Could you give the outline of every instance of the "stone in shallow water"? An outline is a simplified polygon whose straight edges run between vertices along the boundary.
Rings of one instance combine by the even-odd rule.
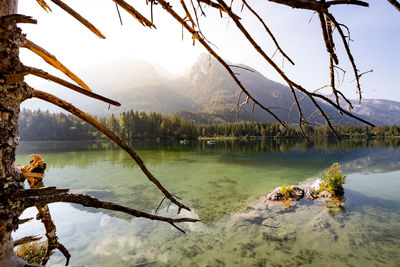
[[[314,200],[315,199],[319,197],[315,194],[315,191],[319,190],[320,188],[321,183],[323,182],[321,178],[318,178],[310,184],[306,186],[304,190],[305,192],[306,199],[310,200]]]
[[[283,199],[283,195],[281,193],[281,187],[278,187],[273,190],[273,191],[266,195],[266,197],[269,201],[270,200],[276,201],[281,200]]]
[[[242,226],[250,223],[251,224],[255,224],[260,225],[265,218],[261,215],[259,211],[255,210],[253,210],[242,214],[241,215],[236,217],[234,221],[234,225],[238,226]]]
[[[299,187],[293,186],[293,191],[291,192],[291,196],[290,200],[293,200],[298,201],[302,198],[304,197],[304,191],[303,189]]]
[[[281,187],[278,187],[268,194],[267,194],[266,198],[269,200],[277,201],[286,200],[298,201],[302,198],[304,197],[304,191],[302,188],[295,186],[290,186],[291,189],[292,187],[292,191],[290,193],[290,197],[287,199],[285,199],[285,198],[281,192]]]
[[[325,198],[330,198],[335,196],[329,191],[323,191],[319,193],[318,192],[318,197]]]
[[[319,190],[321,186],[322,181],[323,182],[321,178],[318,178],[310,184],[299,187],[297,186],[288,186],[293,190],[290,192],[290,196],[287,200],[285,198],[281,192],[281,187],[276,187],[273,191],[266,195],[266,199],[269,200],[276,201],[289,200],[294,201],[298,201],[304,197],[304,196],[309,200],[314,200],[318,198],[331,198],[335,196],[335,195],[328,191],[323,191],[316,194],[315,191]]]
[[[279,222],[277,220],[270,218],[268,218],[264,220],[262,220],[264,221],[260,224],[265,227],[275,228],[279,228]]]
[[[312,229],[315,231],[321,232],[331,227],[331,224],[327,221],[329,220],[325,219],[318,218],[313,222],[312,227]]]

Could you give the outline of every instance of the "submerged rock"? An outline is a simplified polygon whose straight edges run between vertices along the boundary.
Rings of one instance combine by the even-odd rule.
[[[281,192],[281,187],[278,187],[273,190],[273,191],[266,195],[266,197],[269,201],[270,200],[276,201],[283,200],[283,194]]]
[[[293,191],[291,192],[291,196],[290,200],[293,200],[298,201],[302,198],[304,197],[304,191],[303,189],[299,187],[294,186],[292,187]]]
[[[315,194],[315,191],[319,190],[322,182],[323,182],[321,178],[318,178],[310,184],[305,186],[305,193],[306,199],[310,200],[314,200],[314,199],[318,198],[317,194]]]
[[[278,201],[289,200],[293,201],[297,201],[301,200],[305,196],[309,200],[314,200],[318,198],[331,198],[336,196],[332,192],[328,191],[324,191],[316,193],[320,188],[323,182],[321,178],[319,178],[312,182],[312,183],[301,186],[302,187],[296,186],[288,186],[289,190],[289,197],[285,197],[282,193],[282,187],[278,187],[265,196],[267,200]]]
[[[319,192],[317,196],[323,198],[330,198],[335,197],[334,193],[333,195],[332,192],[328,191],[321,191],[323,192]]]
[[[287,188],[290,188],[290,191],[288,191],[289,195],[289,197],[287,198],[283,195],[281,191],[282,187],[278,187],[268,194],[267,194],[266,198],[269,200],[278,201],[285,200],[298,201],[302,198],[304,197],[304,191],[302,188],[295,186],[290,186]]]

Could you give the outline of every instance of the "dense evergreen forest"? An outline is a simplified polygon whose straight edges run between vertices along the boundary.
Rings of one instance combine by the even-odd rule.
[[[152,112],[148,113],[130,110],[118,116],[113,115],[108,118],[97,118],[104,124],[122,138],[126,140],[152,139],[173,140],[182,140],[182,139],[193,140],[203,138],[301,138],[302,135],[298,128],[288,126],[287,128],[275,123],[253,122],[244,122],[217,124],[196,124],[193,122],[182,120],[178,115],[164,115]],[[19,125],[19,133],[21,140],[92,140],[105,138],[102,134],[82,120],[72,115],[68,115],[63,113],[51,113],[47,111],[33,111],[24,109],[20,114]],[[335,127],[338,133],[345,138],[367,138],[367,139],[391,137],[392,138],[400,137],[400,126],[389,126],[370,127],[358,125],[343,125]],[[308,136],[314,138],[335,138],[327,126],[310,126],[305,129]]]

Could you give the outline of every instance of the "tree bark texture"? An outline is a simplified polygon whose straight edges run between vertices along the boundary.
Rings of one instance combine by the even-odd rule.
[[[21,30],[14,25],[7,16],[17,13],[18,0],[0,0],[0,266],[12,267],[25,265],[25,263],[14,254],[13,249],[14,245],[10,233],[18,228],[18,218],[22,212],[22,207],[11,196],[15,191],[24,187],[23,183],[24,179],[19,170],[14,165],[16,148],[18,144],[18,120],[20,104],[31,95],[31,89],[23,82],[17,82],[13,84],[5,84],[6,78],[10,75],[14,75],[20,73],[22,65],[19,59],[19,46],[22,39]]]

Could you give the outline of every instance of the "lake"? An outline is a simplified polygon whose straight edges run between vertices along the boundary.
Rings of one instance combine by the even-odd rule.
[[[185,204],[192,208],[192,212],[181,212],[185,216],[199,218],[201,222],[180,224],[187,234],[182,233],[165,223],[135,218],[120,213],[99,210],[66,203],[51,204],[50,209],[56,226],[59,239],[69,250],[72,255],[70,266],[306,266],[400,266],[400,148],[397,141],[352,141],[346,140],[341,143],[318,142],[313,146],[302,140],[267,140],[263,141],[219,141],[211,145],[204,142],[194,142],[190,144],[145,142],[132,144],[152,172],[170,192],[180,197]],[[145,177],[126,152],[107,142],[75,142],[21,142],[17,152],[17,165],[28,165],[32,153],[40,154],[47,164],[44,185],[70,188],[72,192],[84,192],[102,199],[119,203],[148,212],[154,212],[163,195]],[[344,202],[323,200],[313,201],[303,200],[298,203],[269,203],[262,197],[277,186],[307,183],[314,180],[334,162],[340,162],[344,174],[348,175],[345,186]],[[44,234],[44,227],[36,220],[25,224],[14,234],[15,238],[33,234]],[[176,216],[177,208],[165,202],[158,213],[167,216]],[[62,264],[66,261],[57,251],[51,258],[51,264]],[[35,216],[37,211],[33,208],[25,211],[21,218]]]

